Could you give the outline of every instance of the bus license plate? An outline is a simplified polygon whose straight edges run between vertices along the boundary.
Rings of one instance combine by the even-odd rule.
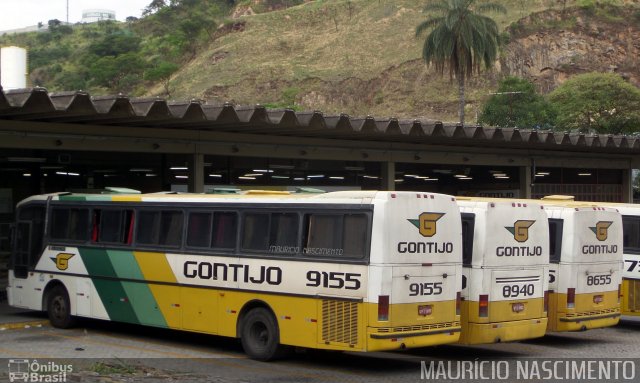
[[[602,303],[603,301],[603,295],[595,295],[593,298],[594,303],[597,304]]]
[[[516,313],[518,313],[524,311],[525,307],[524,303],[513,303],[512,306],[512,311]]]
[[[421,316],[428,316],[432,314],[432,306],[430,305],[422,305],[418,306],[418,314]]]

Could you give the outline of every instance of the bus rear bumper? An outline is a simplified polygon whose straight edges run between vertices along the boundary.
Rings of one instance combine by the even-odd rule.
[[[457,342],[460,336],[461,328],[459,324],[455,326],[437,329],[419,331],[403,332],[379,332],[379,328],[368,328],[367,335],[367,351],[384,351],[423,347],[453,343]]]
[[[470,323],[463,325],[462,332],[458,343],[463,344],[485,344],[516,341],[541,337],[545,335],[547,326],[548,318],[535,318],[525,320],[489,323],[484,324],[478,323]]]
[[[584,316],[562,316],[558,318],[554,331],[559,332],[578,331],[615,326],[619,321],[621,315],[619,311],[617,312],[604,314]]]

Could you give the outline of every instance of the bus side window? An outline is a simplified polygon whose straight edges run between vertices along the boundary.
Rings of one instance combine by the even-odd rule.
[[[269,214],[265,213],[248,213],[244,215],[243,224],[242,248],[248,250],[259,250],[266,251],[269,237]]]
[[[362,258],[366,255],[367,237],[369,229],[368,217],[364,214],[305,214],[305,238],[303,238],[304,254],[309,256],[324,257],[341,257]]]
[[[474,232],[475,222],[475,214],[471,213],[461,213],[462,225],[463,261],[463,266],[470,267],[472,263],[473,251]]]
[[[210,236],[212,232],[211,228],[212,224],[212,213],[208,212],[190,212],[188,218],[187,246],[192,247],[204,248],[209,247],[210,241]]]
[[[145,245],[167,246],[174,247],[180,247],[182,243],[183,213],[180,211],[145,211],[143,210],[139,212],[139,218],[137,228],[136,239],[137,243]]]
[[[211,248],[231,249],[235,249],[236,245],[237,228],[238,222],[237,213],[233,212],[215,212],[213,219],[212,237],[211,244]]]
[[[623,246],[626,253],[640,254],[640,218],[633,216],[623,216]]]
[[[92,242],[118,244],[130,244],[131,231],[131,227],[133,211],[129,210],[99,209],[93,209],[93,218]]]
[[[549,228],[550,250],[550,263],[559,263],[561,256],[562,239],[563,229],[563,219],[549,219]]]
[[[88,209],[82,208],[54,208],[52,211],[51,236],[52,239],[56,239],[76,241],[87,241],[89,238],[89,229],[90,225],[89,218],[89,213]]]
[[[295,248],[298,244],[298,213],[272,213],[271,216],[270,229],[269,246],[270,252],[291,254],[292,253],[297,253],[297,251],[292,251],[286,248]]]

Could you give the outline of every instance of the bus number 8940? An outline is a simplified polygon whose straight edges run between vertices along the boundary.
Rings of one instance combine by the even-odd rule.
[[[507,285],[503,286],[503,297],[508,298],[516,298],[522,296],[533,296],[535,289],[533,284],[526,284],[522,285]]]

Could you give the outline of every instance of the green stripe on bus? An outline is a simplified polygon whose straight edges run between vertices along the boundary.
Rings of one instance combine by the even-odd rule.
[[[140,322],[120,281],[100,278],[101,277],[116,278],[117,276],[109,258],[107,251],[102,249],[92,249],[80,248],[79,251],[84,264],[103,304],[111,320],[139,324]]]
[[[107,195],[61,195],[60,197],[59,195],[59,200],[64,201],[112,201],[112,200],[111,196]]]
[[[164,317],[160,311],[157,303],[147,283],[139,282],[129,282],[123,281],[122,286],[140,323],[161,327],[168,327]],[[144,277],[136,260],[132,252],[128,251],[111,250],[107,250],[107,253],[117,277],[123,279],[130,279],[144,281]]]

